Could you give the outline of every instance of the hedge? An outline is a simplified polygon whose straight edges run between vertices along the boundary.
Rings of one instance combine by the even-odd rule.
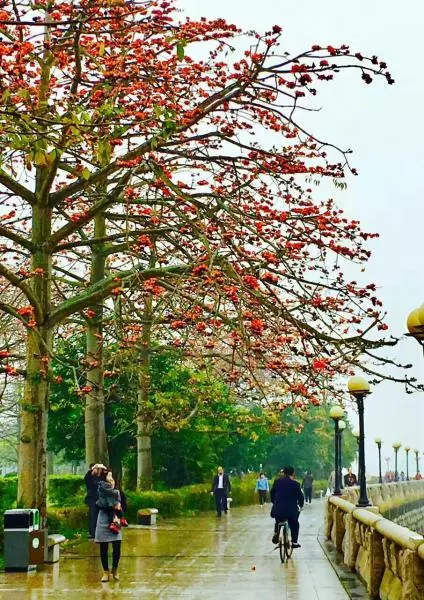
[[[86,493],[85,483],[83,477],[76,475],[50,475],[48,481],[48,498],[49,504],[63,507],[68,506],[74,506],[77,504],[83,504]]]

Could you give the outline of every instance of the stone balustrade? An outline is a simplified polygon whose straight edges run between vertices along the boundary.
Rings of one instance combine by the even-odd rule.
[[[368,593],[371,597],[383,600],[424,600],[424,540],[423,536],[386,518],[387,514],[414,506],[414,511],[421,510],[417,506],[423,499],[422,517],[424,522],[424,481],[411,481],[393,484],[373,485],[368,487],[369,498],[374,505],[367,508],[357,508],[356,503],[359,496],[359,488],[349,488],[343,497],[332,496],[328,499],[326,519],[326,535],[343,555],[345,565],[358,574],[366,585]]]

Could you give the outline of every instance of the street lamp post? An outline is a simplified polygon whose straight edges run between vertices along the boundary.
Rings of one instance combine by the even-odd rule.
[[[382,476],[381,459],[381,450],[382,442],[381,438],[376,438],[375,440],[375,444],[376,442],[378,448],[379,468],[379,483],[382,484],[383,482]]]
[[[414,452],[416,456],[416,479],[419,479],[419,471],[420,473],[419,464],[419,450],[414,450]]]
[[[410,447],[405,447],[406,457],[406,481],[409,481],[409,457]]]
[[[354,437],[356,438],[357,446],[357,454],[358,472],[358,482],[360,478],[359,457],[359,450],[360,438],[360,434],[357,430],[353,432]]]
[[[340,489],[344,488],[343,482],[342,469],[342,449],[343,433],[346,428],[346,423],[342,420],[339,421],[338,430],[339,439],[338,448],[339,455],[338,457],[339,473]]]
[[[399,442],[396,442],[392,444],[395,454],[395,482],[398,482],[399,480],[398,469],[398,452],[400,448],[403,445]]]
[[[364,436],[364,397],[370,393],[370,387],[368,382],[361,377],[351,377],[348,382],[348,389],[349,391],[355,399],[357,404],[359,421],[359,467],[360,477],[359,481],[360,489],[360,495],[357,506],[362,507],[366,507],[370,505],[370,503],[367,495],[366,482],[365,457]]]
[[[340,482],[339,457],[339,423],[344,415],[344,409],[338,405],[334,405],[330,410],[329,414],[330,418],[334,420],[335,434],[335,486],[333,491],[333,495],[339,496],[341,495]]]

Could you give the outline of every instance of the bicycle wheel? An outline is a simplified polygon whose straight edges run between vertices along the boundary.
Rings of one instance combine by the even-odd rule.
[[[291,556],[293,551],[291,539],[291,533],[287,522],[285,522],[283,528],[283,537],[284,553],[287,561]]]
[[[284,525],[280,523],[279,528],[279,551],[281,563],[285,563],[285,552],[284,539],[283,535]]]

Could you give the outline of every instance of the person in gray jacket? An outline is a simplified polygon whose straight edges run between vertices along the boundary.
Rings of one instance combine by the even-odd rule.
[[[127,526],[128,524],[123,514],[121,500],[121,496],[119,490],[115,489],[115,485],[110,470],[106,480],[101,480],[98,485],[98,499],[96,503],[99,509],[101,508],[107,513],[109,521],[109,528],[113,533],[118,534],[121,526]]]
[[[99,488],[99,512],[95,534],[95,542],[100,543],[100,556],[102,565],[104,572],[101,581],[106,583],[112,578],[117,581],[119,580],[118,569],[121,553],[122,529],[120,526],[117,532],[111,531],[111,514],[113,520],[116,513],[122,511],[120,491],[115,489],[115,484],[111,471],[103,465],[98,465],[98,470],[100,479]],[[108,553],[109,542],[112,544],[112,570],[109,572]],[[102,490],[101,494],[102,498],[100,501],[100,486]]]

